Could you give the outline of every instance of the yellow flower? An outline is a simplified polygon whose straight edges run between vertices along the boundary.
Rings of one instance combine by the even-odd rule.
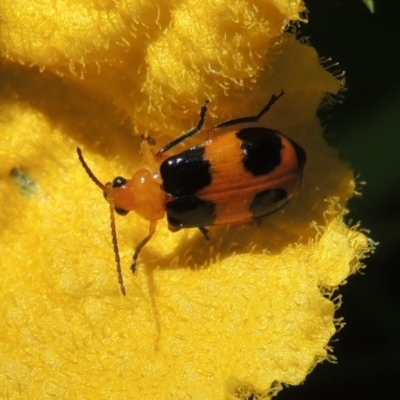
[[[329,341],[340,321],[334,317],[337,302],[332,294],[360,265],[360,260],[369,248],[367,238],[355,229],[348,229],[342,220],[347,201],[355,189],[352,172],[323,141],[316,111],[326,93],[337,93],[343,83],[321,67],[314,48],[298,42],[293,34],[281,33],[289,20],[300,20],[304,6],[300,0],[220,1],[150,1],[48,2],[3,0],[0,5],[0,120],[1,274],[0,397],[10,399],[80,398],[103,399],[248,399],[251,394],[267,399],[281,387],[276,382],[295,385],[303,381],[316,362],[329,358]],[[286,133],[304,147],[309,156],[300,192],[285,209],[265,219],[260,226],[211,227],[208,243],[196,229],[170,234],[164,221],[140,255],[137,274],[132,276],[128,268],[134,246],[147,234],[147,222],[133,214],[116,221],[127,296],[121,296],[117,282],[110,236],[108,208],[99,189],[88,179],[77,158],[75,148],[81,146],[88,164],[103,183],[118,175],[129,177],[142,163],[139,134],[151,134],[159,146],[196,124],[200,107],[206,98],[211,101],[206,127],[227,119],[257,113],[272,95],[284,89],[285,93],[261,123]]]

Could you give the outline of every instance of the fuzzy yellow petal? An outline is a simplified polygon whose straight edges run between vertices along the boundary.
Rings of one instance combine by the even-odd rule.
[[[226,2],[222,1],[138,2],[28,2],[5,0],[0,5],[0,49],[4,60],[0,67],[0,219],[1,229],[0,397],[10,399],[80,398],[107,399],[246,399],[252,394],[266,399],[281,388],[279,383],[298,385],[317,362],[330,357],[328,345],[337,325],[335,289],[358,268],[369,246],[366,236],[342,223],[346,202],[355,189],[352,171],[323,140],[315,112],[325,93],[337,93],[343,84],[321,67],[314,48],[298,42],[293,34],[280,34],[288,19],[298,20],[304,8],[300,1]],[[232,117],[257,113],[273,93],[286,92],[261,123],[284,132],[304,147],[308,155],[303,184],[297,196],[284,210],[266,218],[260,226],[210,227],[211,240],[207,243],[196,229],[171,234],[162,220],[154,238],[140,255],[138,273],[133,277],[128,268],[134,246],[147,234],[148,223],[134,214],[116,220],[127,297],[122,297],[117,283],[110,234],[109,209],[97,187],[88,178],[76,157],[75,146],[83,146],[84,156],[98,178],[104,182],[118,175],[128,176],[142,164],[137,133],[151,132],[159,145],[194,125],[205,97],[211,100],[207,126]]]

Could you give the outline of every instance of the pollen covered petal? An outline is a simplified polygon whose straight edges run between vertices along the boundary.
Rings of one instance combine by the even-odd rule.
[[[355,182],[351,168],[324,142],[316,111],[326,94],[334,95],[342,89],[343,81],[324,70],[313,47],[299,42],[293,33],[283,32],[288,20],[304,20],[304,4],[301,0],[219,1],[80,1],[48,2],[5,0],[0,2],[0,125],[0,177],[1,273],[0,398],[68,398],[219,399],[269,398],[287,384],[296,385],[303,381],[318,361],[333,359],[329,342],[341,322],[335,314],[339,303],[336,288],[361,267],[361,260],[372,249],[365,234],[342,223],[347,201],[354,192]],[[260,121],[262,126],[279,131],[296,141],[308,153],[301,188],[286,207],[257,224],[210,227],[207,242],[197,228],[170,233],[165,220],[160,221],[154,237],[140,254],[135,275],[129,270],[134,248],[148,233],[148,222],[133,213],[115,218],[126,296],[120,294],[111,239],[109,209],[99,188],[89,180],[75,153],[79,145],[91,170],[103,185],[117,176],[129,177],[143,166],[139,135],[149,134],[157,142],[155,150],[198,123],[200,106],[210,100],[205,130],[228,119],[258,114],[271,96],[284,90],[285,94]],[[212,138],[213,131],[196,136],[187,146]]]

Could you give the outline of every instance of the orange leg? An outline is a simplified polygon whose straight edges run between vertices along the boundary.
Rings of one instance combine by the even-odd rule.
[[[143,138],[142,143],[141,141],[141,146],[143,157],[152,172],[158,173],[159,169],[159,164],[151,150],[149,141],[147,138]]]

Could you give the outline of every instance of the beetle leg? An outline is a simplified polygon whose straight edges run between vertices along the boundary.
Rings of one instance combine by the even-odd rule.
[[[164,153],[178,144],[190,137],[193,136],[199,132],[204,124],[207,111],[207,106],[210,100],[206,100],[203,106],[201,107],[200,112],[200,117],[197,126],[193,128],[187,132],[181,135],[174,139],[162,148],[157,152],[155,157],[157,159]]]
[[[131,269],[134,274],[136,270],[136,264],[139,254],[142,249],[151,239],[156,229],[157,224],[157,220],[153,221],[150,221],[149,230],[148,235],[136,246],[134,254],[131,265]]]
[[[206,240],[209,240],[208,229],[207,229],[204,227],[198,227],[198,228],[204,236]]]
[[[151,144],[148,139],[144,137],[141,143],[141,148],[144,160],[150,168],[152,172],[157,172],[159,169],[159,164],[150,148]]]
[[[214,126],[214,129],[218,128],[222,128],[226,127],[243,123],[246,123],[257,122],[272,106],[284,93],[284,91],[281,91],[279,95],[272,95],[269,101],[265,107],[258,114],[254,116],[245,117],[229,120],[221,123]]]

